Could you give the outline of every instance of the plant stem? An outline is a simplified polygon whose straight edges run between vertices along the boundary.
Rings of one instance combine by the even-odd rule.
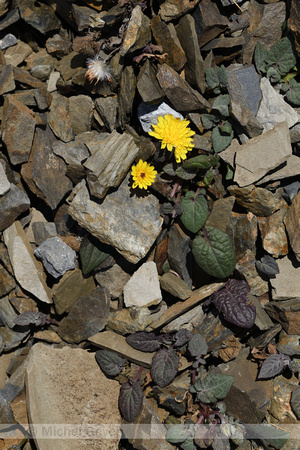
[[[144,368],[143,366],[140,366],[139,370],[134,380],[133,381],[134,383],[138,381],[142,372]]]

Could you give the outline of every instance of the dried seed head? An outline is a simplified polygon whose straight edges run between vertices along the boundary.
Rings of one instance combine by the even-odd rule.
[[[88,69],[85,75],[87,79],[91,82],[95,80],[96,80],[96,84],[100,81],[107,81],[111,82],[112,80],[110,69],[105,62],[99,55],[95,55],[95,57],[87,59],[87,65]]]

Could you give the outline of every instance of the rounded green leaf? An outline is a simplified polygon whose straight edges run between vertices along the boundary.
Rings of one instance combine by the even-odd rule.
[[[234,135],[233,130],[229,135],[227,134],[223,134],[220,130],[219,125],[212,130],[212,132],[211,136],[212,140],[213,148],[216,153],[218,153],[224,150],[228,147],[232,140]]]
[[[202,228],[206,221],[208,214],[208,209],[206,199],[202,196],[198,195],[194,200],[195,194],[194,192],[188,192],[185,197],[180,200],[184,210],[180,218],[184,226],[190,231],[194,233],[198,232]]]
[[[192,392],[197,392],[197,399],[204,403],[213,403],[217,401],[225,398],[229,391],[232,385],[234,380],[232,376],[223,374],[208,374],[203,380],[197,379],[194,385],[192,386],[193,388]]]
[[[188,439],[194,436],[194,426],[189,424],[188,425],[184,424],[178,424],[170,426],[166,434],[166,441],[172,444],[180,444],[184,442]]]
[[[108,246],[104,244],[95,238],[88,234],[81,243],[79,251],[80,261],[81,259],[82,273],[87,274],[95,268],[110,255],[103,250],[108,248]]]
[[[160,387],[164,387],[171,383],[177,374],[179,361],[179,357],[174,349],[170,348],[171,349],[162,349],[155,354],[153,358],[150,371],[153,381]]]
[[[288,37],[284,37],[273,45],[269,51],[266,60],[268,67],[272,66],[276,66],[281,74],[284,75],[288,73],[295,65],[297,61],[293,49],[290,39]]]
[[[218,278],[224,278],[230,275],[234,269],[236,264],[235,257],[235,251],[230,237],[224,231],[211,227],[207,227],[205,230],[205,237],[203,233],[194,239],[192,246],[192,251],[198,265],[209,274]]]
[[[186,170],[187,169],[208,169],[218,164],[219,160],[219,156],[203,155],[199,155],[197,156],[189,159],[185,162],[184,162],[182,167]]]
[[[300,104],[300,84],[297,83],[297,85],[293,87],[286,93],[286,99],[293,104],[297,106],[299,106]]]

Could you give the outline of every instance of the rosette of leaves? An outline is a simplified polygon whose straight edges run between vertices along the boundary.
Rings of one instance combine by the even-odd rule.
[[[257,70],[261,75],[265,75],[269,78],[271,82],[276,83],[294,67],[297,62],[292,43],[288,37],[284,37],[272,46],[269,51],[259,42],[256,46],[254,56],[255,65]]]
[[[246,281],[231,279],[226,284],[226,285],[214,293],[212,297],[212,301],[219,311],[223,313],[225,319],[229,322],[243,328],[250,328],[253,326],[256,315],[256,309],[254,305],[249,304],[247,295],[250,291],[250,287]]]

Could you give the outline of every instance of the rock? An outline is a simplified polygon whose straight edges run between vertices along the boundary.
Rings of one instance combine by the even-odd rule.
[[[27,237],[19,221],[16,221],[8,228],[3,232],[4,241],[8,251],[11,263],[13,267],[15,277],[17,281],[22,287],[22,288],[31,293],[39,300],[46,303],[52,303],[51,295],[50,291],[45,282],[41,273],[40,267],[37,263]]]
[[[300,261],[300,191],[294,198],[291,205],[290,205],[286,214],[284,218],[284,222],[289,238],[289,242],[296,257],[299,263]]]
[[[178,224],[174,224],[171,228],[168,234],[168,260],[170,264],[171,269],[175,271],[186,283],[191,289],[192,286],[191,272],[192,268],[192,255],[190,247],[190,243],[191,241],[190,237],[185,234]]]
[[[192,292],[188,285],[181,279],[175,275],[171,272],[169,272],[162,275],[159,280],[161,289],[162,289],[168,292],[175,297],[176,297],[182,300],[186,300],[188,298],[192,295]]]
[[[29,86],[33,88],[43,88],[44,86],[43,82],[32,76],[27,70],[16,67],[13,67],[14,76],[14,80],[22,85]]]
[[[90,131],[91,127],[91,121],[93,106],[93,101],[89,96],[85,95],[78,95],[76,96],[69,97],[68,108],[68,114],[71,125],[75,135],[86,132],[86,131]]]
[[[1,132],[2,130],[2,138],[6,146],[11,163],[15,165],[28,161],[32,145],[36,125],[35,116],[33,112],[19,101],[15,99],[13,95],[8,95],[5,100],[3,107],[3,118]]]
[[[56,71],[52,71],[47,82],[47,91],[49,92],[53,92],[57,90],[57,89],[56,85],[58,80],[60,77],[60,73]]]
[[[48,38],[45,45],[48,53],[49,54],[53,56],[61,58],[66,55],[67,55],[71,52],[72,48],[72,43],[67,37],[67,32],[65,37],[63,37],[59,34],[56,34],[51,37]]]
[[[124,297],[124,302],[126,307],[134,306],[139,307],[145,307],[160,304],[162,298],[156,265],[153,261],[145,263],[133,274],[131,278],[126,284],[123,291]]]
[[[230,49],[236,47],[242,47],[245,42],[245,37],[241,35],[242,36],[230,37],[222,37],[214,39],[202,47],[201,50],[208,52],[212,50],[216,50],[221,48],[224,49]]]
[[[271,394],[271,403],[268,411],[267,418],[270,423],[277,423],[282,424],[287,423],[292,424],[290,423],[298,424],[299,422],[296,417],[292,410],[290,402],[291,395],[292,391],[298,387],[298,380],[294,375],[289,381],[284,375],[278,375],[276,378],[276,382],[272,380],[273,387],[273,391]]]
[[[221,14],[216,4],[210,0],[202,0],[194,11],[192,15],[195,21],[196,31],[200,48],[209,42],[220,34],[228,25],[228,20],[223,16]]]
[[[277,197],[266,189],[261,188],[257,188],[253,185],[248,185],[250,186],[240,188],[234,185],[232,185],[227,187],[230,194],[236,197],[237,203],[245,208],[249,211],[258,216],[268,216],[270,215],[284,205],[283,200]]]
[[[219,199],[214,202],[212,208],[206,221],[206,226],[214,227],[220,229],[226,233],[230,236],[233,236],[232,229],[232,209],[234,205],[235,201],[235,197],[231,196],[226,198]]]
[[[273,325],[273,323],[269,316],[264,309],[258,298],[248,293],[248,297],[251,303],[255,306],[256,310],[256,315],[254,323],[259,329],[260,330],[265,330],[272,329]]]
[[[297,194],[300,188],[300,182],[296,181],[284,187],[284,192],[283,196],[288,202],[290,204]]]
[[[88,294],[79,298],[72,306],[68,315],[61,321],[57,331],[61,338],[68,342],[74,343],[78,343],[92,336],[102,330],[106,326],[108,318],[110,303],[109,293],[106,288],[97,287],[95,290]]]
[[[37,105],[40,110],[43,111],[49,108],[51,104],[52,98],[51,94],[47,91],[46,87],[42,88],[40,88],[35,90],[34,92],[34,96]]]
[[[251,294],[259,296],[269,291],[268,282],[262,279],[258,273],[255,264],[256,259],[254,254],[251,250],[247,250],[244,256],[238,261],[236,265],[236,269],[245,279],[248,283],[251,289]]]
[[[117,111],[117,104],[118,102],[117,97],[100,97],[95,100],[95,108],[97,112],[98,112],[106,127],[109,132],[112,132],[115,128],[116,119]]]
[[[200,90],[203,93],[205,90],[205,85],[204,68],[203,59],[201,55],[195,26],[195,21],[191,15],[186,15],[181,18],[176,28],[176,32],[187,59],[185,66],[185,78],[188,83],[193,87]]]
[[[300,298],[300,280],[299,275],[300,267],[300,263],[295,261],[288,256],[286,256],[278,260],[277,263],[279,267],[279,272],[274,279],[269,279],[272,287],[272,296],[273,300],[283,300],[295,298]]]
[[[204,314],[203,309],[201,304],[183,314],[178,317],[165,325],[161,330],[164,333],[171,333],[179,331],[181,329],[186,329],[189,331],[193,332],[193,330],[198,328],[202,322]]]
[[[27,44],[19,40],[17,44],[17,45],[8,48],[5,52],[5,61],[7,65],[11,65],[16,67],[22,63],[32,52],[32,51],[31,47]]]
[[[295,45],[298,55],[300,55],[300,9],[297,0],[292,0],[290,8],[290,13],[288,21],[288,26],[289,30],[293,33]]]
[[[157,14],[151,20],[151,27],[154,38],[157,44],[162,47],[162,53],[167,53],[165,60],[166,64],[171,67],[174,71],[178,71],[182,69],[187,60],[184,51],[181,46],[180,42],[177,36],[175,28],[173,24],[168,25],[163,22]]]
[[[46,430],[55,434],[56,438],[47,440],[37,437],[35,439],[37,446],[42,450],[53,450],[59,448],[65,450],[71,447],[75,450],[90,448],[99,445],[99,441],[96,430],[92,431],[93,425],[96,427],[114,424],[114,431],[109,440],[102,440],[101,447],[105,450],[117,448],[122,432],[118,431],[121,424],[121,418],[118,407],[119,382],[108,379],[99,368],[95,360],[94,354],[90,353],[83,349],[66,347],[59,349],[54,348],[38,342],[32,348],[29,354],[29,358],[26,378],[26,387],[29,422],[36,424],[49,424]],[[76,439],[61,439],[56,439],[64,429],[57,424],[67,424],[65,426],[76,432]],[[74,429],[74,424],[81,424],[79,428]],[[66,436],[75,436],[71,433]]]
[[[106,197],[101,205],[90,200],[88,191],[83,180],[77,187],[77,193],[70,205],[69,212],[73,218],[93,235],[103,242],[111,245],[129,261],[135,263],[145,256],[154,242],[160,231],[162,223],[158,208],[158,200],[151,194],[143,198],[139,198],[130,194],[130,188],[128,184],[129,177],[127,176],[117,191],[112,193]],[[120,217],[124,218],[120,223]]]
[[[224,398],[224,403],[226,406],[226,413],[233,417],[234,419],[243,423],[260,424],[263,416],[262,412],[258,409],[253,400],[247,393],[242,391],[233,385],[232,385],[225,399]]]
[[[59,19],[54,13],[53,9],[48,5],[44,3],[37,5],[34,0],[20,0],[18,4],[19,9],[21,17],[25,22],[44,35],[49,32],[54,31],[60,29],[62,25]]]
[[[0,322],[12,329],[14,326],[14,322],[13,322],[17,315],[14,309],[10,303],[9,300],[8,296],[3,296],[5,297],[0,298]]]
[[[229,111],[231,116],[234,120],[238,122],[247,135],[251,138],[261,135],[263,131],[263,127],[255,116],[253,112],[237,101],[232,99],[231,100]],[[238,133],[241,134],[241,131]]]
[[[278,340],[277,350],[281,353],[283,353],[292,357],[293,356],[300,356],[300,350],[299,335],[289,335],[282,330],[279,336],[279,342]]]
[[[53,93],[52,98],[50,109],[48,116],[47,121],[51,129],[56,136],[61,140],[67,142],[74,140],[75,136],[67,110],[68,108],[68,102],[66,98],[56,93]]]
[[[118,98],[117,118],[116,122],[118,127],[124,130],[125,124],[129,123],[131,118],[132,112],[133,103],[136,91],[136,77],[132,66],[126,66],[123,71],[122,74],[119,87]]]
[[[56,313],[60,315],[70,311],[71,307],[75,304],[78,299],[91,293],[96,287],[93,277],[84,278],[80,269],[75,268],[75,269],[71,271],[66,273],[53,288],[53,299],[55,306]]]
[[[177,18],[191,10],[197,5],[198,1],[198,0],[167,0],[160,5],[159,14],[162,20],[167,22],[168,21],[173,20]]]
[[[53,222],[35,222],[32,224],[32,228],[34,237],[34,241],[36,245],[39,245],[43,243],[46,239],[51,238],[57,236],[57,232],[55,223]]]
[[[269,131],[261,135],[251,139],[238,148],[235,143],[233,144],[235,152],[235,166],[234,181],[241,187],[247,186],[259,180],[271,171],[275,171],[277,167],[281,166],[292,154],[292,149],[290,141],[289,130],[286,122],[282,122]],[[230,148],[226,150],[230,153]],[[262,154],[264,158],[260,158]]]
[[[218,289],[223,286],[224,283],[213,283],[210,285],[204,286],[198,289],[194,290],[192,295],[188,299],[183,302],[178,302],[170,306],[167,310],[158,320],[151,324],[151,329],[155,329],[160,328],[163,326],[197,305],[200,301],[212,294]]]
[[[60,60],[56,68],[56,69],[61,75],[61,76],[65,82],[71,79],[75,75],[84,67],[85,67],[86,60],[86,56],[73,51],[74,52],[71,52]]]
[[[164,96],[163,90],[161,88],[156,78],[156,71],[154,67],[147,59],[139,71],[137,82],[137,89],[143,101],[147,104],[156,104],[162,100]]]
[[[30,200],[26,193],[10,182],[10,190],[4,195],[0,196],[0,232],[11,226],[20,214],[27,210],[30,206]],[[1,168],[3,166],[0,164]]]
[[[287,158],[287,159],[284,166],[283,167],[278,169],[273,173],[268,174],[256,183],[258,185],[268,183],[276,180],[280,180],[298,175],[300,171],[300,159],[297,155],[292,155]]]
[[[0,195],[1,197],[7,193],[10,189],[11,187],[11,185],[7,178],[3,165],[0,162]]]
[[[124,36],[120,50],[120,55],[125,56],[126,54],[135,52],[137,50],[142,50],[151,40],[150,19],[145,15],[143,13],[140,5],[138,5],[133,8]]]
[[[296,334],[299,335],[300,333],[300,328],[299,323],[300,315],[299,298],[294,298],[287,300],[270,302],[265,305],[265,309],[268,314],[272,319],[281,324],[285,332],[292,335]]]
[[[1,71],[0,76],[0,95],[2,95],[9,92],[14,91],[16,87],[14,79],[14,77],[12,65],[5,65]]]
[[[262,94],[259,83],[260,79],[253,65],[245,67],[243,66],[233,67],[232,70],[227,70],[228,88],[228,92],[231,99],[239,103],[247,109],[251,111],[256,115],[259,107],[260,102],[262,98]]]
[[[264,128],[265,131],[270,130],[277,124],[286,121],[289,128],[295,125],[300,120],[299,116],[293,107],[288,104],[283,98],[283,96],[276,92],[267,78],[262,78],[260,82],[260,86],[263,96],[256,116],[259,121]]]
[[[125,133],[120,135],[115,129],[108,138],[102,141],[102,146],[83,164],[87,171],[87,180],[91,194],[98,198],[103,198],[110,187],[117,187],[124,178],[137,156],[139,149],[134,142],[133,137]]]
[[[182,115],[173,109],[167,104],[163,102],[158,105],[151,105],[141,102],[138,108],[138,117],[141,125],[144,131],[148,132],[152,130],[152,124],[156,125],[158,120],[158,116],[163,116],[167,114],[171,114],[176,117],[183,119]]]
[[[257,217],[252,213],[250,212],[247,214],[232,213],[232,218],[233,236],[235,252],[236,260],[240,260],[245,254],[246,251],[249,250],[254,254],[256,253],[256,244],[258,232],[257,227]]]
[[[37,129],[32,149],[28,163],[23,165],[21,171],[22,176],[32,192],[42,199],[53,209],[55,209],[64,196],[72,189],[72,183],[66,176],[66,166],[63,160],[54,154],[51,147],[52,143],[56,142],[56,138],[48,126],[45,130]]]
[[[288,252],[288,243],[284,225],[284,218],[286,214],[287,208],[282,208],[278,211],[277,211],[270,216],[263,218],[258,218],[258,222],[263,248],[271,255],[276,258],[286,255]]]
[[[213,308],[213,310],[206,314],[202,315],[200,324],[198,324],[194,332],[200,333],[204,339],[208,346],[208,352],[213,352],[213,355],[218,356],[221,351],[224,351],[224,342],[233,338],[233,332],[223,324],[224,322],[222,318],[222,322],[216,309],[217,308]]]
[[[34,254],[38,259],[42,261],[43,265],[47,272],[55,278],[57,278],[65,274],[69,270],[75,269],[76,252],[73,250],[66,244],[57,236],[55,237],[48,238],[44,241],[34,250]]]
[[[16,287],[16,284],[14,279],[10,274],[5,268],[4,266],[0,265],[0,297],[2,297],[9,293],[10,291]]]
[[[77,27],[76,27],[78,31],[81,31],[86,30],[89,28],[91,20],[97,16],[96,12],[92,9],[88,7],[84,6],[80,6],[75,4],[72,4],[71,8],[73,19],[75,20]]]
[[[2,340],[4,344],[4,351],[9,351],[15,348],[20,346],[24,340],[29,337],[30,332],[30,328],[26,327],[25,331],[14,331],[7,325],[0,327],[0,340]]]
[[[94,345],[101,348],[116,352],[121,356],[138,365],[141,365],[146,368],[150,368],[152,360],[154,353],[143,352],[135,349],[129,345],[126,341],[125,337],[111,331],[103,331],[89,338],[88,341]]]
[[[145,307],[138,307],[125,308],[121,310],[112,312],[110,313],[107,325],[107,329],[113,330],[122,335],[126,335],[138,332],[143,331],[156,319],[152,317],[149,309]]]
[[[106,287],[110,293],[112,298],[119,298],[123,291],[124,287],[131,277],[130,275],[123,270],[121,266],[116,263],[112,267],[105,271],[101,271],[95,274],[95,279],[101,287]]]
[[[166,64],[162,64],[159,69],[157,73],[157,78],[162,89],[169,100],[176,110],[181,111],[193,111],[198,110],[205,111],[210,108],[210,105],[206,99],[197,91],[191,88],[187,82],[181,78],[179,74],[176,71]]]
[[[10,10],[7,14],[7,9],[9,2],[10,1],[5,0],[1,0],[0,11],[0,17],[2,17],[6,13],[5,17],[0,20],[0,31],[1,31],[5,29],[20,20],[20,16],[18,8],[13,8],[13,10],[10,6]]]

